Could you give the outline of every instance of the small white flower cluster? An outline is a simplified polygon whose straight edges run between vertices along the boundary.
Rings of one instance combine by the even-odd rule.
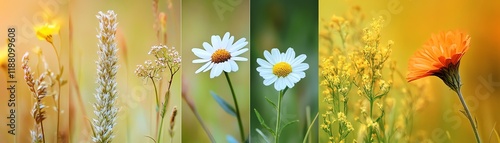
[[[149,55],[153,55],[156,59],[155,58],[154,62],[151,60],[146,60],[143,65],[137,65],[137,67],[135,71],[135,73],[138,77],[147,78],[153,79],[158,81],[162,79],[161,74],[163,72],[168,68],[171,73],[175,73],[176,72],[180,69],[181,63],[181,57],[177,50],[173,47],[170,48],[164,45],[156,45],[151,47],[151,49],[148,53]]]

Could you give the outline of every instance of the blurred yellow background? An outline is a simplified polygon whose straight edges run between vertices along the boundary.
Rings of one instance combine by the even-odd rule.
[[[68,39],[69,34],[68,19],[68,0],[51,0],[47,1],[35,0],[26,0],[24,1],[0,1],[1,14],[0,12],[0,31],[2,31],[0,35],[0,58],[2,65],[8,60],[3,58],[7,53],[7,29],[11,27],[16,28],[16,40],[15,44],[16,56],[16,81],[17,79],[16,90],[16,136],[6,133],[10,128],[6,125],[9,120],[5,117],[8,117],[10,108],[6,105],[9,98],[7,88],[7,77],[6,70],[3,66],[0,73],[0,96],[0,101],[5,104],[0,104],[0,118],[1,116],[0,136],[1,142],[31,142],[30,130],[34,129],[34,121],[31,113],[34,101],[32,96],[24,79],[24,74],[21,59],[26,52],[30,52],[30,57],[29,65],[36,78],[44,71],[44,67],[37,55],[35,51],[36,47],[39,47],[46,59],[50,69],[54,72],[58,73],[58,62],[55,51],[47,41],[38,39],[33,27],[51,23],[61,25],[59,34],[53,36],[54,44],[56,46],[61,59],[68,59],[69,44]],[[47,142],[56,142],[56,137],[57,111],[54,109],[56,104],[51,96],[44,98],[44,104],[49,107],[45,109],[47,118],[43,121],[46,139]],[[61,102],[60,127],[61,139],[68,141],[70,133],[69,124],[69,87],[67,84],[61,88]],[[60,60],[61,66],[67,68],[70,63],[66,60]],[[61,78],[68,80],[67,69]]]
[[[479,1],[455,0],[434,1],[430,0],[382,0],[374,1],[352,0],[320,0],[319,12],[320,26],[325,25],[324,21],[329,21],[332,15],[345,16],[346,12],[354,6],[359,6],[365,17],[364,28],[374,17],[383,16],[385,20],[385,24],[382,30],[382,41],[393,40],[394,44],[391,59],[397,62],[396,68],[406,76],[409,58],[429,39],[433,33],[458,29],[467,32],[471,37],[471,43],[470,48],[461,61],[460,73],[463,85],[462,91],[472,113],[477,119],[480,134],[483,142],[488,142],[494,125],[496,130],[500,130],[500,115],[498,111],[500,107],[500,70],[498,65],[500,53],[500,26],[500,11],[499,7],[500,1],[483,0]],[[415,118],[413,124],[413,136],[427,139],[434,142],[475,142],[474,135],[467,119],[459,111],[462,107],[456,94],[445,85],[438,77],[428,77],[409,83],[413,85],[423,85],[424,89],[420,91],[427,101],[422,105],[422,109],[414,113]],[[389,94],[395,98],[400,103],[402,86],[394,86]],[[394,85],[406,84],[406,82],[398,79],[394,81]],[[491,142],[498,142],[493,135]]]
[[[227,32],[234,36],[236,41],[241,38],[245,38],[250,42],[250,29],[249,0],[228,2],[230,1],[207,1],[183,0],[182,3],[182,28],[183,78],[183,90],[193,101],[201,117],[217,142],[227,142],[226,137],[229,135],[240,141],[239,127],[236,117],[228,114],[218,105],[214,98],[210,95],[210,91],[215,92],[227,102],[234,107],[233,101],[229,86],[223,74],[210,80],[210,71],[195,74],[195,71],[200,68],[203,64],[195,64],[191,62],[195,59],[199,59],[191,52],[192,48],[202,48],[203,42],[211,43],[211,35],[218,35],[222,36]],[[239,69],[237,72],[230,72],[229,75],[237,97],[240,113],[244,127],[245,137],[249,138],[250,98],[250,65],[250,61],[245,62],[237,62]],[[185,101],[183,101],[182,124],[183,142],[211,142]],[[250,60],[249,51],[239,56],[248,58]],[[249,44],[244,48],[251,48]]]

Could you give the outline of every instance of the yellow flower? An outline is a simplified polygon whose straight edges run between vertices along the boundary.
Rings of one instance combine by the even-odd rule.
[[[7,61],[8,57],[7,48],[2,48],[0,51],[0,68],[3,70],[7,71]]]
[[[34,28],[36,32],[37,38],[41,40],[45,40],[50,43],[53,43],[52,36],[58,34],[60,29],[60,26],[56,24],[47,24],[47,23],[41,26],[37,26]]]

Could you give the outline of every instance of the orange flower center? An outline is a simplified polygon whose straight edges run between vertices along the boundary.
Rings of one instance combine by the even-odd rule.
[[[229,60],[231,57],[230,53],[227,50],[223,49],[219,49],[217,50],[213,53],[211,57],[211,61],[215,63],[221,63]]]

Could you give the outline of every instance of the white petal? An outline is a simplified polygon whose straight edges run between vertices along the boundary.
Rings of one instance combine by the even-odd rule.
[[[239,70],[239,68],[237,64],[234,60],[230,60],[227,62],[229,62],[231,67],[231,71],[235,72]]]
[[[291,82],[296,83],[299,81],[301,80],[299,79],[301,79],[297,73],[291,72],[293,73],[291,73],[286,77],[289,78]]]
[[[224,67],[222,66],[224,65],[219,64],[215,64],[212,70],[211,69],[210,78],[218,77],[222,72]]]
[[[229,62],[227,61],[225,62],[222,63],[222,64],[224,68],[223,70],[226,72],[231,72],[231,66]]]
[[[218,66],[217,64],[214,64],[214,66],[210,72],[210,78],[214,78],[216,73],[216,68],[217,70]]]
[[[196,59],[191,62],[193,63],[204,63],[209,61],[212,59]]]
[[[290,81],[291,80],[287,77],[288,78],[284,78],[284,81],[287,87],[288,86],[289,88],[293,88],[294,87],[294,83]]]
[[[207,52],[207,51],[197,48],[193,48],[192,51],[195,55],[203,59],[211,58],[211,56],[212,54]]]
[[[211,69],[212,69],[215,64],[216,63],[210,62],[209,61],[210,65],[202,72],[205,72]]]
[[[280,83],[278,84],[279,90],[281,90],[285,89],[286,85],[285,80],[284,78],[278,78],[278,80],[276,80]]]
[[[258,64],[262,67],[268,68],[272,68],[274,66],[272,65],[268,62],[262,59],[258,58],[257,61]]]
[[[239,50],[240,49],[246,46],[247,44],[248,46],[248,41],[247,43],[246,38],[241,38],[232,45],[230,50],[233,51]]]
[[[266,71],[260,72],[259,71],[259,75],[265,79],[269,79],[267,78],[272,77],[277,76],[275,75],[271,72],[264,70]]]
[[[231,59],[235,61],[248,61],[248,59],[243,57],[232,57]]]
[[[277,63],[274,59],[270,52],[266,50],[264,52],[264,56],[267,61],[272,65],[276,64]]]
[[[296,66],[304,61],[307,57],[305,54],[302,54],[300,55],[296,58],[290,63],[292,67]]]
[[[272,78],[265,79],[263,82],[264,85],[267,86],[268,86],[275,82],[278,78],[277,76],[273,76]]]
[[[280,86],[281,82],[281,78],[279,78],[275,81],[274,86],[274,88],[278,91],[282,90],[281,89],[281,84]]]
[[[220,43],[221,45],[221,41],[220,36],[216,35],[214,35],[211,37],[212,47],[216,50],[221,48]]]
[[[211,63],[212,62],[209,62],[205,64],[196,71],[195,70],[195,74],[198,74],[199,73],[203,70],[207,68]]]
[[[210,43],[204,42],[203,45],[204,49],[208,52],[211,53],[215,52],[215,49],[211,46],[213,45],[208,44]]]
[[[223,37],[220,44],[220,47],[224,49],[228,49],[227,44],[229,40],[229,36],[230,36],[229,32],[226,32]]]
[[[226,50],[229,50],[227,51],[232,52],[234,48],[232,47],[233,45],[234,40],[234,36],[231,36],[228,40],[226,44]]]
[[[269,69],[270,68],[258,67],[255,69],[259,72],[264,72],[264,71]]]
[[[302,63],[298,65],[294,67],[293,67],[292,71],[296,71],[301,72],[306,70],[310,67],[309,66],[307,63]]]
[[[300,77],[298,78],[302,78],[301,79],[305,77],[305,75],[306,77],[305,72],[297,72],[296,74]]]
[[[286,57],[285,61],[289,63],[293,62],[292,61],[295,57],[295,53],[294,49],[290,47],[290,48],[287,49],[286,53]]]
[[[283,62],[280,60],[281,55],[279,49],[275,48],[274,47],[271,51],[271,53],[273,60],[277,63],[279,62]],[[271,63],[271,64],[275,64],[275,63]]]
[[[245,48],[238,51],[234,52],[231,53],[231,55],[232,57],[237,56],[249,50],[247,49],[249,48]]]

